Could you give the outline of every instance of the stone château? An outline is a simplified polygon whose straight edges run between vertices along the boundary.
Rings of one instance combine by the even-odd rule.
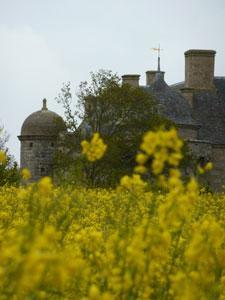
[[[216,190],[220,190],[225,184],[225,77],[215,77],[214,72],[215,56],[216,52],[212,50],[189,50],[185,52],[185,80],[169,86],[164,79],[164,72],[159,70],[146,72],[146,86],[139,86],[155,97],[160,113],[177,124],[181,135],[188,143],[193,152],[201,163],[212,162],[214,167],[208,178],[210,185]],[[23,123],[20,136],[18,137],[21,142],[21,167],[30,169],[33,179],[36,180],[45,175],[51,175],[53,166],[53,158],[56,145],[57,137],[60,131],[65,130],[65,126],[61,117],[47,109],[46,100],[44,100],[42,110],[36,112],[30,115]],[[122,76],[122,82],[138,88],[140,75],[134,74]]]

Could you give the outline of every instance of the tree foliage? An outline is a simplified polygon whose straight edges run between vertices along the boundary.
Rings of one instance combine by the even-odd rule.
[[[8,141],[8,136],[3,127],[0,127],[0,151],[4,152],[6,156],[6,158],[4,161],[0,162],[0,186],[9,185],[18,185],[20,180],[20,175],[19,171],[18,166],[13,157],[9,154],[9,150],[6,146],[6,142]]]
[[[69,175],[68,166],[73,170],[73,178],[80,174],[80,179],[85,177],[85,181],[88,185],[99,186],[112,186],[118,182],[121,176],[132,173],[135,162],[135,158],[143,133],[151,129],[157,128],[163,124],[167,126],[172,124],[170,122],[158,114],[157,106],[152,96],[141,88],[134,88],[127,84],[121,85],[120,78],[115,74],[110,71],[101,70],[97,73],[91,73],[91,78],[90,82],[82,82],[79,87],[77,105],[73,106],[71,90],[70,84],[65,84],[62,89],[60,94],[57,99],[64,107],[66,123],[68,128],[71,133],[62,139],[64,144],[58,154],[57,161],[57,166],[61,173]],[[98,132],[108,146],[107,152],[102,160],[91,164],[85,161],[84,158],[76,154],[80,152],[80,143],[82,139],[90,139],[96,131]],[[82,122],[77,126],[79,118]]]

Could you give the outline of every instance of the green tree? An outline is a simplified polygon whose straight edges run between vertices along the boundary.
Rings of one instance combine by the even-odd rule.
[[[56,165],[58,170],[68,178],[70,176],[74,179],[83,178],[88,185],[97,186],[113,186],[118,183],[121,176],[132,173],[135,163],[135,154],[137,153],[143,133],[151,129],[157,128],[163,124],[168,127],[171,123],[157,113],[157,106],[152,96],[139,87],[135,88],[128,85],[122,85],[118,76],[110,71],[101,70],[97,73],[91,73],[91,78],[90,83],[86,82],[82,82],[79,88],[77,105],[73,106],[71,90],[70,84],[65,84],[57,98],[58,102],[62,104],[64,108],[67,126],[70,133],[62,138],[61,151],[58,152]],[[90,139],[95,132],[99,132],[104,141],[109,146],[107,152],[103,159],[94,163],[88,163],[80,154],[80,143],[82,139]],[[80,118],[81,124],[77,125]]]
[[[9,150],[6,146],[6,144],[8,140],[8,136],[3,127],[0,127],[0,151],[5,153],[6,158],[4,161],[0,162],[0,186],[9,185],[18,185],[20,181],[20,174],[17,163],[16,162],[13,157],[9,154]]]

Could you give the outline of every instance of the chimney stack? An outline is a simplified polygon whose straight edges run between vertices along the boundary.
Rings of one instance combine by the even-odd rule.
[[[202,89],[209,90],[213,88],[214,72],[214,60],[216,52],[217,51],[211,50],[189,50],[184,53],[185,55],[185,88],[192,89]]]
[[[164,76],[165,72],[159,71],[146,71],[146,84],[147,86],[151,86],[154,82],[159,76],[164,80]]]
[[[126,75],[123,75],[122,78],[122,84],[128,84],[133,87],[139,87],[139,81],[140,75],[136,74],[130,74]]]

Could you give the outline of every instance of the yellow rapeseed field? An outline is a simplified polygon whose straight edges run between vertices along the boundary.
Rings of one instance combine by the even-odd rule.
[[[186,183],[182,182],[179,166],[181,155],[182,142],[174,129],[168,131],[150,132],[145,135],[136,159],[137,163],[133,176],[126,176],[121,179],[120,186],[114,190],[77,188],[73,186],[63,187],[55,187],[47,176],[35,184],[28,184],[18,188],[4,187],[0,189],[0,299],[94,299],[98,300],[127,299],[193,300],[214,299],[225,300],[225,195],[200,194],[197,181],[193,177]],[[100,137],[95,135],[96,154],[92,142],[83,143],[84,147],[83,153],[90,156],[92,161],[101,157],[106,149]],[[153,191],[141,176],[151,168],[161,186],[159,191]],[[30,175],[28,171],[23,171],[24,180],[29,179]],[[163,169],[167,167],[169,176],[164,176]]]

